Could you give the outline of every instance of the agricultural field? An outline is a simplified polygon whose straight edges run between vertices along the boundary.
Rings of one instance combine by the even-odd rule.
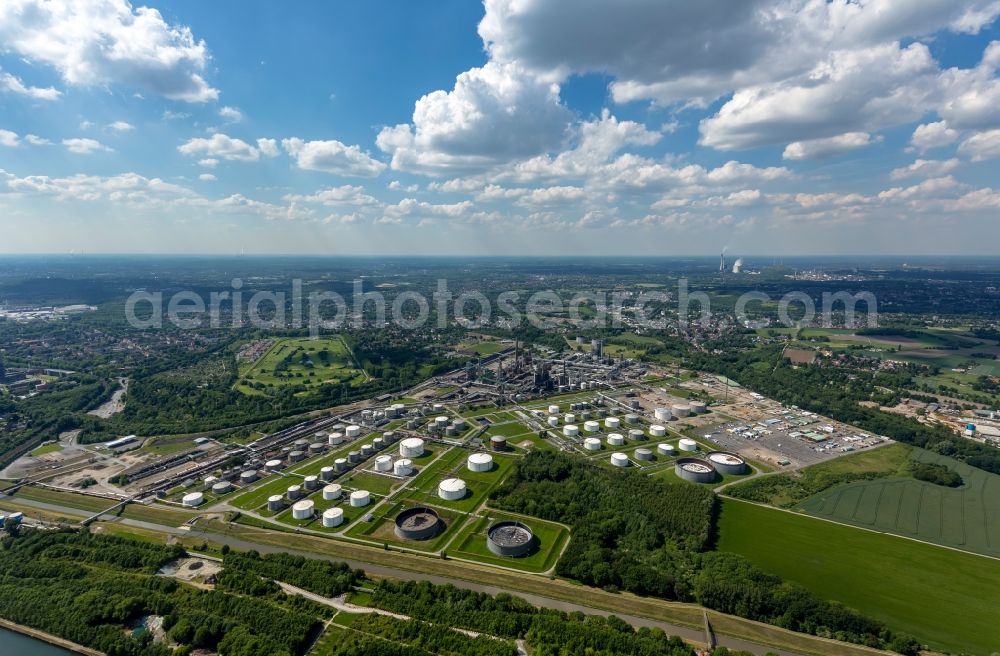
[[[481,357],[489,356],[501,351],[504,347],[500,342],[494,341],[483,341],[473,342],[463,342],[457,345],[456,349],[460,351],[467,351],[475,353]]]
[[[837,601],[886,622],[893,629],[910,633],[936,650],[984,655],[1000,650],[1000,634],[996,630],[996,610],[1000,605],[1000,561],[827,521],[731,499],[723,499],[718,526],[718,549],[742,555],[764,570],[800,584],[821,597]]]
[[[284,386],[301,385],[308,389],[327,384],[361,385],[369,380],[368,374],[355,366],[349,348],[339,336],[319,339],[301,338],[291,338],[276,340],[269,350],[254,363],[247,363],[240,366],[240,376],[235,388],[246,394],[269,394]]]
[[[913,460],[945,465],[962,476],[965,484],[958,488],[949,488],[910,478],[895,477],[856,482],[834,487],[809,498],[793,507],[797,510],[815,516],[988,555],[1000,557],[1000,476],[977,469],[956,460],[915,448],[912,453]]]
[[[523,517],[489,510],[486,515],[475,519],[466,525],[452,543],[449,554],[455,557],[468,559],[499,566],[517,569],[534,573],[542,573],[548,571],[554,567],[569,538],[569,530],[563,525],[530,517]],[[501,520],[515,520],[523,522],[530,527],[535,537],[535,549],[527,556],[516,558],[506,558],[495,555],[487,547],[487,530],[490,525]]]

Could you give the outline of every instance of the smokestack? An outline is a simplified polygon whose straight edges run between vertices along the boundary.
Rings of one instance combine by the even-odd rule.
[[[724,274],[725,272],[725,252],[724,250],[720,256],[720,265],[719,269],[720,273]]]

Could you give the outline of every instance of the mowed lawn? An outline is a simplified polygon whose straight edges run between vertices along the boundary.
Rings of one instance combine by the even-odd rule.
[[[1000,602],[1000,561],[884,534],[863,530],[731,499],[724,499],[719,521],[719,550],[743,555],[764,570],[800,584],[822,597],[837,601],[886,622],[892,629],[912,634],[934,649],[985,655],[1000,650],[1000,629],[998,625]]]

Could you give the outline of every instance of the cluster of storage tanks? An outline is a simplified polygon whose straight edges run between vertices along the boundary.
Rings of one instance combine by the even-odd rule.
[[[463,418],[452,418],[446,415],[441,415],[434,418],[426,427],[429,432],[441,434],[452,437],[460,434],[468,428],[467,421]]]
[[[654,417],[656,421],[664,422],[668,422],[676,418],[683,418],[707,412],[707,405],[704,401],[693,400],[686,403],[682,403],[674,404],[670,407],[658,407],[654,409]]]
[[[702,483],[711,483],[717,479],[718,474],[729,475],[739,475],[748,472],[748,467],[744,459],[735,453],[716,451],[707,453],[705,458],[691,457],[681,457],[675,463],[675,472],[678,477],[691,482]]]

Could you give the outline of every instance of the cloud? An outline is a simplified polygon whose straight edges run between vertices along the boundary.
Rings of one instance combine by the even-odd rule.
[[[939,121],[930,123],[922,124],[916,127],[911,137],[910,142],[911,146],[921,152],[951,144],[959,138],[959,132],[949,127],[945,121]]]
[[[116,121],[106,126],[111,130],[121,133],[128,132],[134,130],[134,126],[124,121]]]
[[[335,206],[350,205],[358,207],[367,207],[380,205],[376,199],[366,193],[363,187],[354,185],[343,185],[343,186],[324,188],[310,195],[290,194],[284,196],[283,200],[290,202],[313,204],[319,204],[330,207]]]
[[[219,162],[219,160],[215,158],[205,158],[198,161],[198,165],[208,168],[213,168],[217,166]]]
[[[89,138],[72,138],[62,140],[62,143],[70,153],[86,155],[101,151],[110,152],[113,150],[97,140]]]
[[[0,72],[0,90],[2,90],[25,96],[37,100],[42,100],[51,101],[59,99],[61,95],[60,91],[52,87],[43,88],[26,86],[20,79],[9,73]]]
[[[257,141],[257,147],[261,154],[267,157],[277,157],[280,153],[276,139],[259,138]]]
[[[261,153],[259,149],[239,139],[230,137],[222,133],[217,133],[208,138],[193,138],[178,147],[178,151],[186,155],[209,155],[211,159],[219,158],[227,160],[249,162],[258,161]]]
[[[783,159],[790,160],[799,160],[823,158],[841,154],[870,145],[881,140],[877,138],[873,140],[869,134],[864,132],[851,132],[833,137],[794,142],[787,145],[783,153]]]
[[[189,118],[193,115],[187,112],[177,112],[169,110],[165,110],[162,116],[164,120],[181,120]]]
[[[350,177],[376,177],[386,168],[385,164],[375,159],[355,145],[348,146],[337,140],[307,141],[298,138],[282,139],[282,146],[296,161],[297,166],[301,169],[325,172]]]
[[[992,159],[1000,158],[1000,129],[995,129],[974,134],[962,142],[958,148],[958,152],[976,162]]]
[[[532,76],[515,64],[489,62],[482,67],[471,69],[458,75],[452,91],[437,90],[416,101],[411,123],[383,128],[376,141],[379,148],[392,156],[392,169],[434,174],[481,171],[500,164],[550,151],[560,146],[566,137],[573,115],[559,100],[559,85]]]
[[[0,146],[11,147],[17,147],[21,142],[17,133],[4,129],[0,129]]]
[[[242,112],[237,108],[229,106],[222,106],[218,112],[219,116],[228,122],[233,123],[241,122],[244,118]]]
[[[917,159],[908,166],[895,169],[890,173],[890,180],[896,180],[905,179],[911,177],[938,177],[943,176],[957,168],[960,163],[958,159],[953,158],[948,160],[933,160]]]
[[[33,134],[29,134],[25,136],[25,141],[32,145],[38,146],[47,145],[51,145],[52,142],[48,139]]]
[[[204,102],[217,99],[218,91],[210,86],[201,75],[209,58],[205,41],[196,40],[189,27],[167,24],[156,9],[142,6],[134,9],[126,0],[5,0],[0,6],[0,40],[8,51],[13,51],[30,61],[46,64],[56,69],[68,84],[83,86],[117,84],[158,94],[170,99],[188,102]]]
[[[217,179],[215,175],[208,173],[203,173],[198,176],[198,180],[205,181],[216,181]]]

